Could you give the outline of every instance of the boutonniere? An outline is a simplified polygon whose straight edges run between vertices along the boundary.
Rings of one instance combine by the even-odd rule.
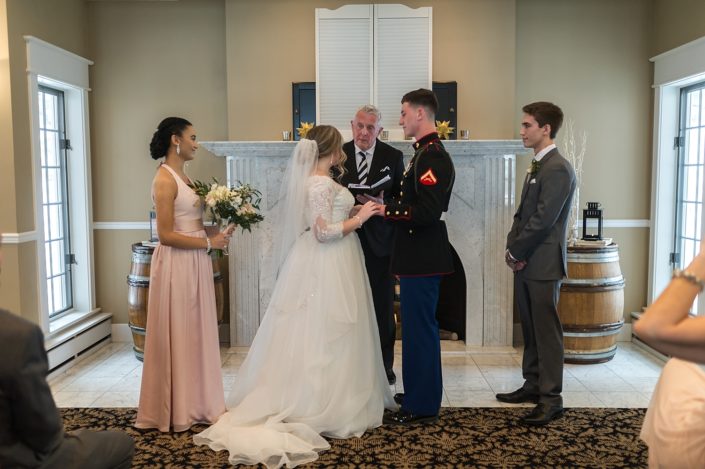
[[[386,172],[390,171],[390,167],[388,166],[386,166],[379,171],[381,172]]]
[[[541,164],[540,162],[534,159],[532,159],[530,167],[527,169],[527,173],[533,178],[535,177],[538,172],[540,168]]]

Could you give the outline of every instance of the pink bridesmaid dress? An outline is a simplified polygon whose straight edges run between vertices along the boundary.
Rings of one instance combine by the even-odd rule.
[[[205,249],[182,249],[158,244],[152,256],[144,360],[139,406],[135,424],[136,428],[156,428],[163,432],[188,430],[195,423],[213,423],[226,411],[221,371],[212,262]],[[177,194],[174,204],[174,230],[184,236],[204,238],[206,234],[203,227],[201,201],[194,191],[165,163],[162,167],[171,173],[177,183]]]

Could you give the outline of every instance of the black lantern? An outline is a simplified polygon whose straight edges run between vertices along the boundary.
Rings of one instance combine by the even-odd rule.
[[[598,208],[602,205],[598,202],[587,202],[587,209],[583,209],[583,217],[582,240],[602,240],[602,230],[603,226],[602,209]],[[597,219],[598,224],[597,234],[591,234],[587,232],[588,219]]]

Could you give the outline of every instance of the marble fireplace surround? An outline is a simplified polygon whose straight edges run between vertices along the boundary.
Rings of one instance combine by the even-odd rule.
[[[467,285],[466,350],[471,351],[498,351],[512,347],[513,319],[512,273],[504,264],[504,245],[515,208],[515,155],[527,153],[520,140],[495,140],[489,141],[456,140],[443,142],[454,161],[456,178],[446,222],[451,242],[459,254],[465,270]],[[221,142],[200,142],[201,146],[217,156],[226,158],[227,180],[230,185],[238,181],[250,183],[262,192],[262,210],[266,221],[251,233],[238,231],[234,237],[229,256],[230,286],[230,342],[232,346],[247,346],[251,344],[267,305],[271,291],[271,285],[265,285],[261,277],[261,267],[268,253],[272,235],[267,227],[268,215],[277,202],[280,184],[286,164],[296,142],[266,142],[225,141]],[[388,143],[402,151],[407,162],[413,153],[410,141],[393,141]]]

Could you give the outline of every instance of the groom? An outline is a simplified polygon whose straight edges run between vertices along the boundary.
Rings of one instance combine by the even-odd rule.
[[[403,157],[402,152],[379,140],[378,136],[382,130],[380,110],[372,105],[366,105],[359,108],[351,122],[353,140],[344,144],[343,149],[347,156],[345,164],[346,172],[342,176],[340,181],[342,185],[365,183],[371,185],[387,179],[369,195],[376,196],[377,203],[383,203],[383,199],[398,195],[400,191],[403,169]],[[358,231],[359,238],[363,251],[373,299],[379,333],[383,361],[389,385],[396,383],[393,367],[396,330],[393,312],[394,290],[394,278],[390,271],[390,258],[393,239],[393,226],[379,217],[371,217]],[[367,199],[358,194],[357,203],[365,203]]]
[[[415,137],[416,141],[413,145],[415,152],[405,171],[399,196],[384,207],[385,219],[394,224],[394,240],[391,261],[392,272],[400,277],[403,335],[402,348],[404,394],[394,396],[402,408],[397,412],[386,414],[383,419],[384,424],[403,425],[437,421],[442,395],[442,374],[439,329],[436,313],[441,277],[454,271],[452,252],[444,219],[449,205],[455,174],[453,162],[440,140],[435,127],[435,117],[438,107],[437,98],[431,90],[419,89],[403,95],[400,122],[406,137]]]

